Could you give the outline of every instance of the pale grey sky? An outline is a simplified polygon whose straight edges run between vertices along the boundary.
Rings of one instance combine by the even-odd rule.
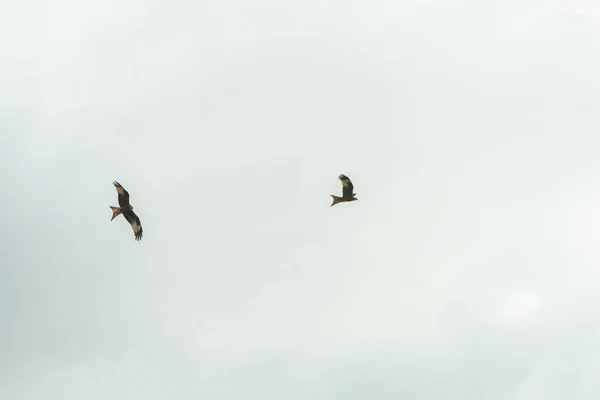
[[[44,2],[35,0],[3,4],[0,14],[0,176],[4,189],[0,200],[0,398],[8,400],[200,399],[293,399],[552,400],[600,398],[600,245],[600,116],[600,5],[595,1],[440,0],[326,1],[227,0],[215,2],[125,0]],[[144,239],[138,243],[123,217],[111,222],[109,205],[118,204],[113,179],[126,187],[144,228]],[[330,208],[330,195],[341,192],[340,172],[352,178],[359,201]]]

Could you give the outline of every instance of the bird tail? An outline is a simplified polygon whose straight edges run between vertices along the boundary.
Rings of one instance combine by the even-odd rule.
[[[112,211],[112,216],[111,221],[116,217],[122,213],[121,208],[117,207],[110,206],[110,207]]]
[[[331,205],[332,206],[338,203],[343,202],[343,198],[338,196],[332,195],[331,196],[333,199],[333,201]]]

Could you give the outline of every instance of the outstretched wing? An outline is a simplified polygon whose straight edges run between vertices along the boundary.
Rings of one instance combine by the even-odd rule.
[[[118,182],[114,181],[113,183],[118,193],[118,200],[120,207],[125,208],[130,208],[129,199],[129,194]]]
[[[353,195],[353,191],[354,187],[352,183],[349,178],[345,175],[341,174],[338,178],[339,178],[342,184],[343,188],[343,197],[346,198],[351,198]]]
[[[124,212],[123,214],[125,218],[130,224],[133,230],[135,237],[136,241],[141,239],[143,235],[143,231],[139,217],[132,211],[127,211],[129,212]]]

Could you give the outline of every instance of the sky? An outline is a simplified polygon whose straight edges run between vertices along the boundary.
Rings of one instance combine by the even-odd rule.
[[[600,5],[591,0],[433,0],[177,1],[155,0],[31,1],[5,3],[0,14],[0,181],[4,187],[0,201],[0,398],[8,400],[123,399],[279,399],[552,400],[600,398],[600,340],[600,177],[598,99],[600,91]],[[110,205],[118,205],[114,179],[127,188],[145,234],[139,243],[123,217],[111,221]],[[352,178],[359,201],[332,206],[329,194],[340,194],[339,173]]]

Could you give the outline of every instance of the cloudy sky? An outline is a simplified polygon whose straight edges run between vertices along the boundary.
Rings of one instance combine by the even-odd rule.
[[[9,400],[122,399],[290,399],[555,400],[600,398],[600,157],[600,73],[600,6],[591,0],[432,0],[176,1],[157,0],[31,1],[5,3],[0,14],[0,224],[0,398]],[[123,217],[110,222],[110,205],[118,204],[113,179],[125,186],[145,229],[140,243]],[[359,201],[330,208],[330,194],[340,193],[339,173],[351,176]]]

